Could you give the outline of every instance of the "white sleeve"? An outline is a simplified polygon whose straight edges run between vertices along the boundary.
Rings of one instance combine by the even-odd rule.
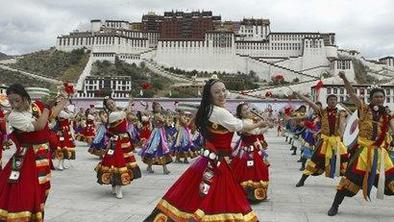
[[[36,120],[31,116],[29,118],[28,114],[30,113],[12,112],[11,112],[8,118],[9,122],[10,125],[14,128],[15,128],[24,132],[31,132],[35,131],[34,125],[31,123]]]
[[[127,117],[127,113],[125,111],[121,111],[121,119],[125,119]]]
[[[253,135],[257,135],[261,134],[261,132],[260,134],[261,130],[260,128],[256,128],[254,129],[253,129],[247,132],[248,133]],[[242,120],[244,125],[245,126],[249,126],[253,124],[253,120],[249,119],[244,119]]]
[[[223,108],[215,106],[214,105],[211,115],[209,119],[211,122],[216,123],[221,125],[231,132],[235,132],[240,131],[243,129],[243,124],[242,120],[235,117],[227,110]]]

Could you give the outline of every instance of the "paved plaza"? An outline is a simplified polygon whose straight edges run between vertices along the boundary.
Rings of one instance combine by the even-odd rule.
[[[163,175],[161,167],[154,167],[155,174],[147,174],[145,165],[137,158],[143,174],[142,178],[133,182],[130,186],[124,187],[123,192],[124,198],[120,200],[111,195],[111,187],[97,184],[94,169],[99,159],[89,154],[86,145],[79,143],[77,150],[77,160],[72,162],[72,166],[64,171],[52,171],[52,187],[46,207],[45,218],[47,222],[100,222],[109,221],[120,222],[124,221],[133,222],[141,222],[153,210],[158,201],[166,191],[190,164],[169,164],[170,175]],[[394,221],[394,197],[387,197],[383,200],[376,200],[376,188],[373,189],[371,202],[366,202],[362,197],[361,191],[355,198],[345,198],[338,215],[334,217],[328,217],[326,213],[332,202],[335,192],[335,187],[340,178],[333,180],[323,177],[316,177],[308,178],[304,187],[296,188],[295,185],[301,175],[299,170],[300,165],[296,161],[299,157],[290,155],[289,146],[282,137],[276,137],[273,131],[265,135],[269,145],[269,152],[271,164],[270,173],[269,201],[253,205],[252,207],[258,215],[260,221],[265,222],[278,221],[282,222],[347,221],[367,222],[378,221],[383,222]],[[10,152],[6,151],[5,159],[9,157]]]

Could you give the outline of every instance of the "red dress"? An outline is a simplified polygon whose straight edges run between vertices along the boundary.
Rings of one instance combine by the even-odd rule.
[[[142,128],[140,130],[140,136],[139,134],[141,144],[144,145],[145,143],[150,137],[152,130],[150,125],[151,125],[150,121],[142,121]]]
[[[145,221],[180,221],[185,222],[192,218],[198,221],[238,221],[258,221],[256,214],[253,212],[243,192],[242,188],[235,180],[229,165],[225,159],[231,154],[231,142],[233,134],[220,125],[212,124],[211,129],[211,138],[206,141],[204,152],[173,185],[167,192],[150,215]],[[220,157],[216,160],[211,160],[209,157],[211,152]],[[209,190],[203,183],[210,185]],[[208,157],[203,155],[208,152]]]
[[[137,179],[141,177],[141,173],[140,169],[137,164],[133,152],[134,148],[132,142],[128,133],[127,132],[127,120],[124,118],[114,122],[110,123],[107,134],[110,138],[109,147],[105,153],[103,158],[101,162],[96,166],[95,171],[97,172],[98,184],[124,185],[128,185],[133,179]]]
[[[59,129],[57,137],[58,137],[58,144],[55,155],[57,159],[75,159],[75,146],[73,138],[71,134],[71,130],[70,123],[69,119],[59,118],[58,122],[59,126]]]
[[[264,150],[267,146],[264,139],[263,135],[257,135],[245,134],[241,136],[241,144],[239,150],[237,154],[233,159],[231,164],[233,169],[234,175],[237,181],[243,188],[246,194],[248,199],[252,201],[261,201],[267,199],[267,190],[269,182],[269,178],[268,163],[264,162]]]
[[[96,132],[95,127],[94,120],[88,119],[86,122],[86,127],[84,129],[83,133],[85,140],[88,144],[91,144],[95,136]]]
[[[11,138],[17,147],[17,151],[7,164],[4,169],[0,174],[0,221],[13,221],[17,222],[26,221],[43,221],[44,207],[50,187],[50,170],[48,156],[48,144],[49,130],[47,125],[43,130],[31,132],[24,132],[16,130],[11,134]],[[35,102],[33,105],[33,116],[38,117],[44,108],[40,102]],[[10,182],[9,178],[12,172],[19,172],[19,178]],[[14,168],[17,159],[21,160],[21,166],[19,170]],[[23,151],[24,154],[22,158],[15,158]]]
[[[3,145],[3,141],[4,143],[7,132],[6,134],[6,122],[4,114],[1,108],[0,109],[0,172],[2,169],[2,157]]]

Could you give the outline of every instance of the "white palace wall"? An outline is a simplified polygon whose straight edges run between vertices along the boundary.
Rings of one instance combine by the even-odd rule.
[[[206,41],[159,41],[158,46],[154,60],[159,64],[168,67],[174,67],[185,70],[190,71],[194,70],[211,72],[216,71],[232,73],[237,73],[237,68],[236,63],[238,63],[234,51],[233,47],[209,47],[210,43]]]

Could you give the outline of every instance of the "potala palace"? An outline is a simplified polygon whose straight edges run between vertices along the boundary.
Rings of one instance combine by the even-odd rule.
[[[364,58],[358,51],[341,49],[336,45],[335,33],[305,32],[273,32],[269,19],[262,19],[246,18],[241,21],[222,21],[220,16],[213,15],[211,11],[200,11],[190,12],[173,11],[158,15],[154,13],[143,14],[141,22],[133,22],[118,20],[91,20],[90,30],[82,32],[76,31],[57,37],[56,50],[70,51],[79,48],[85,48],[91,51],[90,59],[78,82],[77,88],[83,91],[85,78],[89,75],[91,63],[98,60],[106,60],[114,62],[116,57],[128,63],[134,63],[138,64],[143,61],[151,68],[169,77],[184,83],[192,83],[190,79],[162,70],[162,67],[173,67],[188,71],[194,70],[211,72],[246,73],[253,71],[258,74],[261,80],[270,81],[275,74],[280,73],[286,81],[295,83],[297,88],[310,92],[312,85],[324,76],[323,83],[328,84],[338,84],[336,77],[339,71],[344,71],[350,80],[355,81],[355,66],[362,64],[365,69],[367,75],[373,76],[381,84],[392,84],[394,76],[394,56],[388,56],[375,61]],[[251,96],[264,94],[265,90],[282,91],[283,87],[267,87],[242,93]]]

